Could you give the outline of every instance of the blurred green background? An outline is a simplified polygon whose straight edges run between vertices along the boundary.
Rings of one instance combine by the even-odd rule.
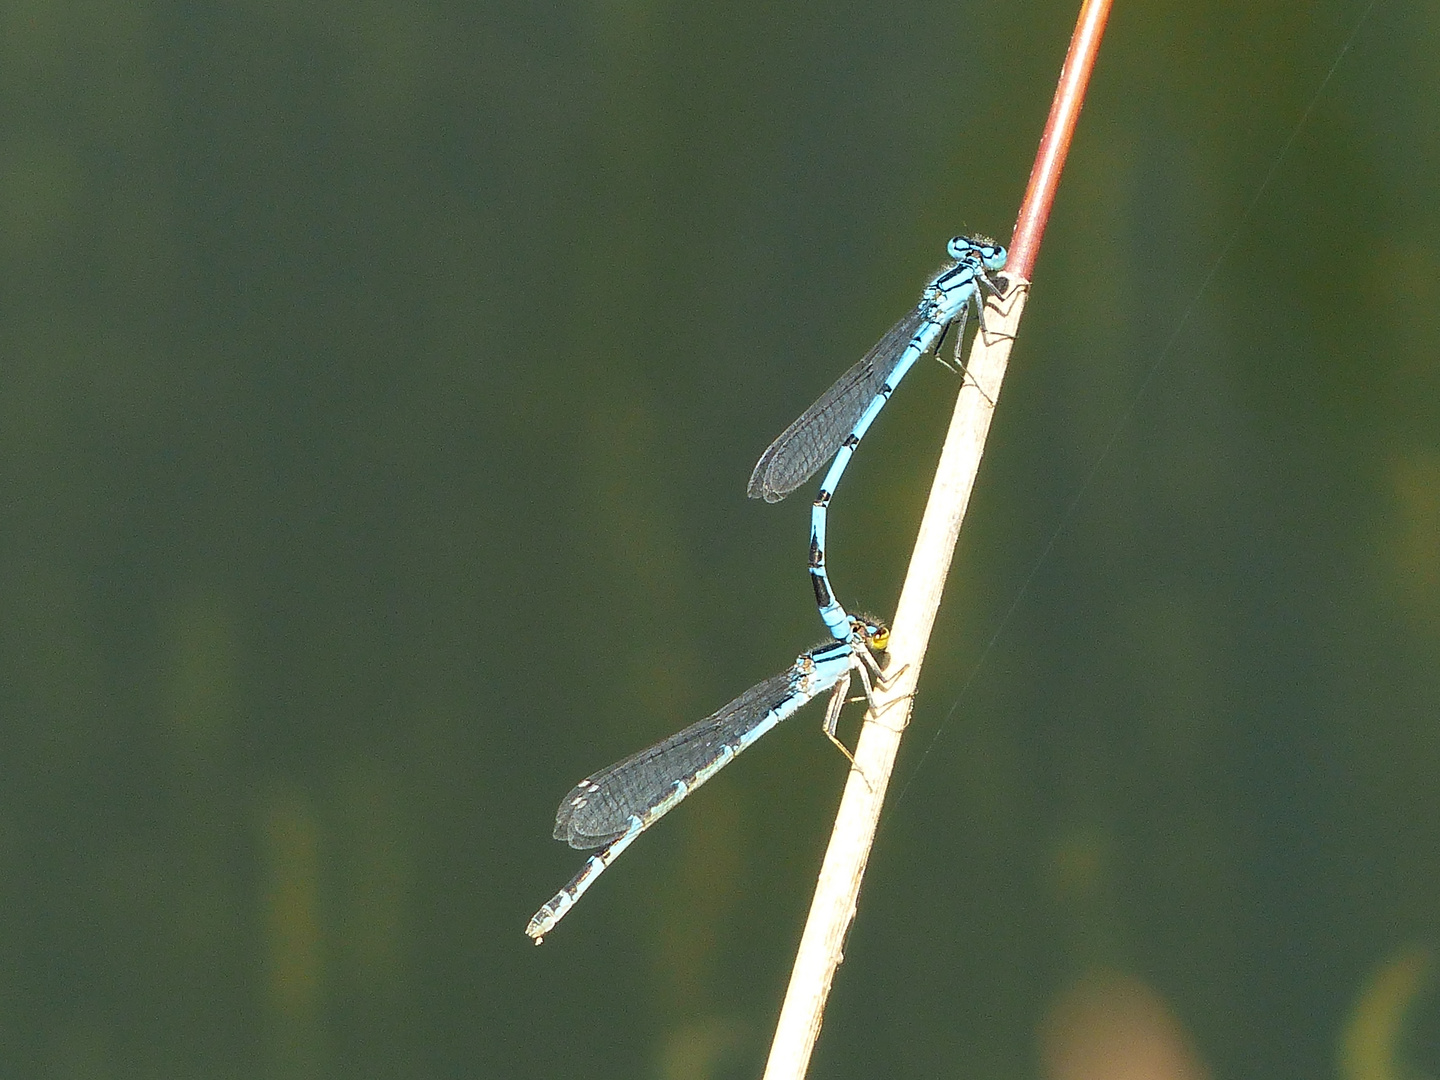
[[[822,637],[804,568],[808,497],[767,508],[743,498],[748,469],[772,437],[907,308],[957,230],[1008,236],[1073,21],[1072,3],[664,4],[648,0],[184,4],[15,0],[0,8],[0,507],[0,772],[0,1076],[28,1078],[732,1078],[758,1075],[845,769],[807,711],[642,840],[538,951],[521,932],[583,858],[549,839],[555,803],[579,777],[709,712]],[[1063,182],[813,1077],[1066,1077],[1068,1016],[1149,1016],[1194,1076],[1384,1080],[1440,1073],[1440,997],[1427,973],[1440,909],[1440,7],[1386,0],[1371,15],[1252,214],[1245,211],[1361,12],[1356,0],[1117,6]],[[842,599],[891,613],[957,381],[926,360],[878,423],[834,505],[830,564]]]

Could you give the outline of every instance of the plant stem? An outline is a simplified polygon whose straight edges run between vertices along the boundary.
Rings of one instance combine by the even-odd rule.
[[[1084,0],[1017,221],[1000,295],[990,297],[974,343],[893,622],[886,671],[894,673],[884,686],[876,687],[874,708],[867,714],[801,941],[764,1076],[766,1080],[797,1080],[804,1076],[821,1024],[826,1000],[856,908],[860,886],[904,728],[908,724],[920,671],[1004,376],[1010,351],[1029,292],[1029,281],[1112,0]]]

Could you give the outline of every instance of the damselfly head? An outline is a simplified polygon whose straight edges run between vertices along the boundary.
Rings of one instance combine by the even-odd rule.
[[[990,242],[978,248],[982,263],[987,270],[997,271],[1003,269],[1007,260],[1007,252],[1003,246]]]
[[[947,251],[951,258],[958,260],[977,259],[986,269],[995,270],[1003,268],[1006,258],[1006,251],[1003,247],[990,238],[980,234],[968,236],[955,236],[947,243]]]
[[[850,615],[850,622],[852,633],[856,634],[869,646],[876,651],[883,651],[887,648],[890,632],[890,628],[880,620],[868,615]]]
[[[951,238],[947,244],[947,253],[953,259],[960,260],[971,254],[979,243],[984,243],[983,238],[958,235]]]

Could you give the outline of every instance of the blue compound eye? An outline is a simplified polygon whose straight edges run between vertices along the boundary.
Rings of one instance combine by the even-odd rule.
[[[978,249],[983,249],[983,245],[976,245],[971,238],[964,236],[954,236],[947,244],[947,251],[950,257],[957,260]]]

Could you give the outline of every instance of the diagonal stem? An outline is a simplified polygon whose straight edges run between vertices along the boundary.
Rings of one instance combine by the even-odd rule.
[[[893,623],[887,668],[894,676],[877,690],[862,732],[821,871],[766,1067],[765,1080],[800,1080],[804,1075],[822,1022],[824,1007],[858,900],[859,889],[913,698],[959,532],[978,470],[1019,320],[1029,294],[1029,281],[1109,12],[1111,0],[1084,0],[1016,225],[1000,293],[990,296],[970,357]]]
[[[766,1080],[789,1080],[803,1076],[819,1029],[829,987],[841,958],[844,938],[855,911],[860,883],[878,824],[880,810],[909,715],[925,652],[1003,378],[1015,330],[1028,292],[1028,283],[1011,278],[1006,291],[987,302],[983,332],[976,337],[891,632],[887,670],[895,673],[886,686],[875,686],[875,701],[862,730],[797,956],[765,1073]]]

